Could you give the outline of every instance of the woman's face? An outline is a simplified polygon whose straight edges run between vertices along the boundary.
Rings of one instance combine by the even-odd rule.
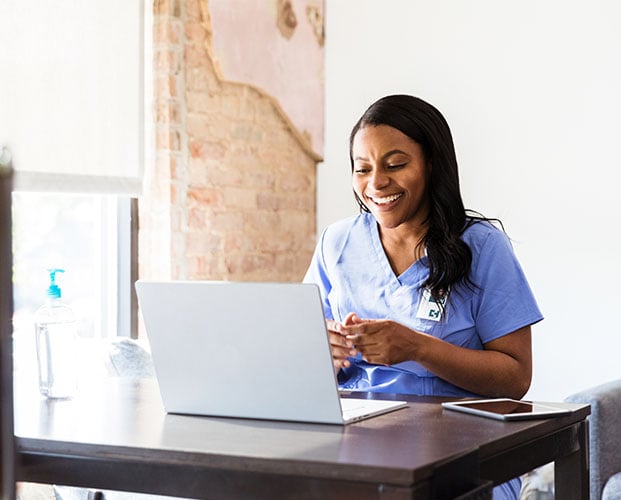
[[[360,128],[354,137],[352,147],[353,169],[353,187],[356,194],[374,216],[382,228],[389,229],[396,228],[405,223],[419,227],[427,218],[429,210],[429,200],[427,192],[428,176],[429,170],[421,146],[410,138],[395,128],[385,125],[372,126],[367,125]]]

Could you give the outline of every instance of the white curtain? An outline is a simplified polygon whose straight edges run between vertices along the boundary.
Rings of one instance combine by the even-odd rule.
[[[15,173],[15,190],[70,192],[90,192],[138,195],[141,190],[145,146],[144,102],[144,0],[0,0],[0,144],[11,151]]]

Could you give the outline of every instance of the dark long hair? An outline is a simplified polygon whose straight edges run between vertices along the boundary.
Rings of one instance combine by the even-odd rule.
[[[472,285],[469,274],[472,258],[471,250],[461,237],[465,229],[474,222],[488,219],[475,212],[465,210],[460,191],[457,160],[450,128],[443,116],[435,107],[416,97],[408,95],[391,95],[382,98],[371,105],[364,113],[353,128],[350,137],[350,159],[353,172],[354,165],[352,148],[355,135],[364,126],[387,125],[396,129],[409,137],[421,146],[427,164],[431,166],[427,189],[430,202],[430,209],[427,221],[427,233],[419,244],[425,246],[429,265],[429,277],[422,285],[430,290],[434,298],[439,299],[453,286],[460,283]],[[369,212],[368,208],[358,196],[354,193],[361,211]]]

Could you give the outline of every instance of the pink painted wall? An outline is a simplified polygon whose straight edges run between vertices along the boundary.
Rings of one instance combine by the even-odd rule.
[[[255,85],[277,99],[283,109],[298,130],[309,138],[309,143],[315,152],[323,157],[324,87],[324,65],[323,32],[324,0],[210,0],[209,4],[213,33],[213,49],[225,79]],[[289,32],[279,29],[278,17],[287,2],[295,18],[295,23],[289,23]],[[308,9],[318,15],[309,18]]]

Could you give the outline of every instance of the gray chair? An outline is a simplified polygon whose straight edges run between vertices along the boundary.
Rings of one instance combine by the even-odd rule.
[[[598,386],[592,387],[567,397],[565,401],[575,403],[587,403],[591,405],[591,414],[589,418],[590,458],[590,500],[606,500],[621,499],[621,380],[616,380]]]

